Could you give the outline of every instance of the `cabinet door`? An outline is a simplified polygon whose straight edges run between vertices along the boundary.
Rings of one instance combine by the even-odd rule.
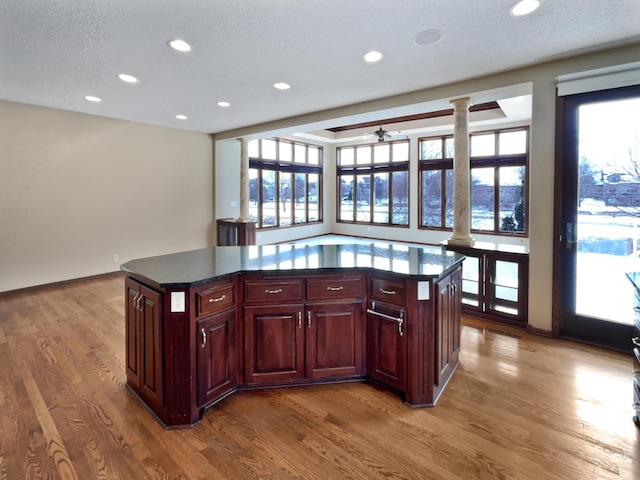
[[[461,294],[461,279],[460,268],[436,283],[436,340],[435,383],[436,387],[440,386],[449,376],[457,364],[460,345],[460,316]]]
[[[235,310],[232,309],[197,321],[197,393],[199,406],[207,404],[227,394],[236,387],[235,318]]]
[[[307,307],[306,318],[306,377],[311,378],[327,378],[352,377],[362,374],[363,370],[362,347],[362,304],[346,304],[312,305]]]
[[[404,326],[395,320],[402,317],[403,312],[397,308],[377,302],[373,313],[367,313],[368,325],[367,359],[369,376],[385,385],[403,392],[406,387],[406,337],[403,331]]]
[[[138,301],[140,298],[140,284],[128,277],[125,280],[126,299],[125,310],[125,318],[126,372],[128,385],[137,391],[140,388],[141,366],[140,335],[140,323],[138,305]]]
[[[296,380],[304,377],[304,330],[303,305],[282,305],[276,306],[246,307],[244,315],[245,335],[245,382],[249,384],[274,384]]]
[[[129,384],[150,407],[159,409],[163,406],[162,353],[162,335],[161,294],[128,277],[125,282],[125,287],[127,292],[126,315],[126,354],[127,380]]]

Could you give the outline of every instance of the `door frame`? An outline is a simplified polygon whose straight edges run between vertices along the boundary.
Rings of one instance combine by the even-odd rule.
[[[557,337],[565,337],[580,341],[627,352],[627,348],[597,341],[600,337],[589,337],[579,338],[570,334],[565,334],[562,330],[566,304],[563,299],[568,295],[572,295],[570,287],[575,286],[564,283],[566,258],[561,252],[566,246],[564,227],[566,221],[568,207],[564,200],[563,195],[569,185],[571,190],[569,194],[577,194],[577,182],[569,180],[577,166],[564,159],[569,158],[577,158],[576,148],[577,132],[575,118],[568,127],[565,123],[569,114],[578,112],[574,109],[574,102],[585,103],[603,101],[613,101],[640,95],[640,84],[622,87],[564,96],[556,96],[554,189],[553,263],[552,292],[552,336]],[[628,328],[625,324],[621,328]],[[628,327],[630,332],[633,327]]]

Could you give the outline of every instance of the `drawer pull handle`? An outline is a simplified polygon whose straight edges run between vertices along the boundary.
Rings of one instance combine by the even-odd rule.
[[[301,329],[302,327],[302,313],[300,312],[298,312],[298,328]]]
[[[386,290],[382,288],[380,288],[379,291],[384,294],[387,295],[395,295],[396,293],[396,291],[392,290]]]
[[[280,288],[273,290],[265,289],[265,293],[268,294],[278,294],[282,292],[283,291],[282,288]]]
[[[345,288],[343,286],[335,287],[327,286],[326,289],[328,291],[341,291]]]
[[[201,347],[204,348],[205,348],[207,341],[207,337],[206,332],[204,328],[201,329],[202,338],[202,342]]]
[[[399,336],[403,336],[403,326],[404,318],[403,320],[404,311],[400,311],[400,317],[394,317],[381,312],[375,311],[375,302],[372,302],[371,308],[366,310],[369,313],[398,323],[398,330]]]
[[[307,324],[308,328],[311,328],[312,322],[312,313],[311,311],[307,311]]]
[[[226,299],[226,295],[224,293],[223,295],[217,298],[211,298],[207,301],[210,303],[214,303],[219,302],[225,299]]]

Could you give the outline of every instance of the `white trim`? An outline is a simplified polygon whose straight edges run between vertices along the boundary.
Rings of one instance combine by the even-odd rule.
[[[592,70],[563,75],[556,77],[557,91],[557,96],[562,96],[627,86],[640,84],[640,61],[626,64]]]

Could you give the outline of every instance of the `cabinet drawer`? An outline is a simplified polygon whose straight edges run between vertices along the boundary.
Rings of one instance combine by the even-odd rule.
[[[254,281],[248,280],[244,282],[244,290],[245,302],[272,302],[295,301],[301,301],[303,298],[303,280],[275,280],[256,280]]]
[[[234,305],[234,291],[233,284],[229,283],[208,288],[204,290],[196,292],[197,316],[204,316]]]
[[[307,279],[307,300],[326,300],[348,298],[360,298],[363,296],[361,279],[358,277],[352,277],[348,278],[329,278]]]
[[[370,297],[374,300],[378,300],[401,306],[405,306],[405,301],[406,291],[404,283],[396,282],[381,278],[376,277],[372,277],[370,281]]]

